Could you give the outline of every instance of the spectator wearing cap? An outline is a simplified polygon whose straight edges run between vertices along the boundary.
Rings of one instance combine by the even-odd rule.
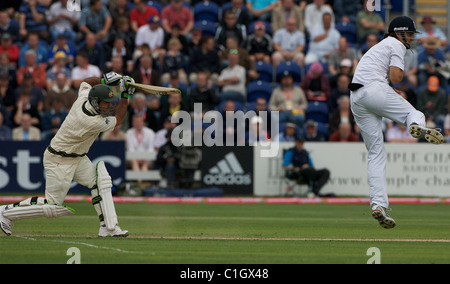
[[[294,0],[282,0],[280,5],[273,10],[272,15],[271,22],[272,32],[274,32],[285,27],[286,25],[287,19],[291,17],[296,19],[297,26],[297,30],[304,32],[304,28],[303,13],[299,6],[295,5]]]
[[[247,42],[247,48],[250,58],[253,62],[262,61],[266,62],[270,64],[271,62],[271,57],[273,50],[273,44],[271,36],[267,32],[266,34],[266,29],[265,24],[261,21],[257,21],[254,25],[254,33],[249,36]]]
[[[280,79],[281,83],[281,87],[276,87],[273,91],[269,101],[269,109],[272,111],[279,111],[279,122],[286,122],[291,121],[295,122],[298,126],[302,127],[305,120],[305,112],[308,103],[307,99],[303,90],[297,86],[293,85],[293,76],[289,71],[285,70],[282,74]]]
[[[7,52],[9,56],[10,61],[13,63],[17,66],[19,58],[20,50],[18,46],[14,44],[13,43],[12,36],[8,33],[3,33],[0,38],[0,53],[3,52]]]
[[[354,72],[354,66],[352,61],[348,58],[343,58],[340,63],[339,66],[338,73],[335,75],[328,74],[327,76],[329,79],[329,83],[332,91],[336,88],[338,79],[341,75],[345,75],[346,76],[352,80]]]
[[[332,15],[329,13],[324,13],[322,16],[322,25],[317,25],[319,26],[313,28],[310,34],[309,50],[305,58],[305,64],[307,65],[318,61],[322,62],[326,62],[334,50],[338,49],[339,45],[338,43],[341,36],[339,32],[336,30],[332,24]]]
[[[13,42],[19,41],[19,32],[20,28],[19,23],[15,19],[11,19],[7,9],[0,9],[0,35],[7,33],[11,35],[13,40]]]
[[[23,1],[19,9],[19,21],[20,29],[19,34],[23,39],[27,36],[29,32],[34,32],[38,34],[41,39],[49,40],[48,26],[46,20],[46,14],[47,8],[44,4],[37,0],[29,0],[27,1]]]
[[[439,47],[445,48],[446,47],[448,42],[446,36],[439,27],[435,26],[436,22],[432,17],[433,16],[424,16],[421,22],[422,28],[418,30],[419,34],[416,34],[417,44],[418,42],[418,51],[423,51],[419,47],[424,45],[427,39],[427,38],[432,37],[437,38],[439,43]]]
[[[89,7],[86,7],[82,10],[78,25],[79,29],[83,34],[85,36],[90,33],[92,33],[95,35],[96,39],[102,42],[106,42],[108,39],[109,31],[112,25],[112,19],[110,14],[107,8],[102,4],[101,0],[90,0]]]
[[[190,58],[190,68],[189,81],[192,83],[197,81],[197,72],[203,72],[207,74],[212,83],[216,83],[218,78],[219,68],[219,58],[218,54],[215,49],[215,41],[213,37],[209,36],[202,36],[200,42],[200,46],[194,49]]]
[[[304,137],[305,141],[316,142],[322,142],[327,141],[325,136],[321,133],[318,132],[318,124],[316,121],[309,119],[308,119],[305,124],[305,135]]]
[[[224,23],[217,28],[215,36],[216,42],[217,47],[222,51],[226,49],[226,42],[228,38],[233,37],[237,39],[239,47],[246,47],[247,32],[246,27],[242,25],[237,23],[237,19],[236,16],[232,10],[226,10],[224,17]]]
[[[21,47],[19,57],[19,67],[22,67],[26,65],[25,60],[25,53],[29,50],[34,50],[36,58],[36,64],[44,63],[47,64],[48,60],[48,49],[46,45],[40,42],[40,38],[38,34],[33,32],[30,32],[27,36],[27,40],[23,46]]]
[[[24,74],[30,74],[32,77],[32,84],[37,87],[42,88],[46,88],[46,66],[44,63],[36,64],[36,54],[34,50],[30,49],[25,54],[25,66],[19,68],[17,75],[17,82],[19,86],[22,86],[24,81]]]
[[[48,63],[51,67],[54,64],[55,56],[58,52],[62,52],[61,51],[65,53],[67,57],[67,62],[68,66],[72,66],[74,62],[75,55],[76,49],[75,43],[69,40],[71,34],[65,31],[57,34],[55,39],[52,43],[49,49],[48,56]]]
[[[132,31],[135,33],[139,30],[139,28],[147,24],[151,16],[156,16],[160,17],[160,15],[157,9],[148,5],[147,5],[145,0],[134,0],[134,2],[135,8],[130,11],[129,17]]]
[[[296,134],[297,130],[297,124],[293,122],[287,122],[285,126],[285,130],[279,135],[279,142],[293,142],[295,139]]]
[[[46,90],[50,90],[56,82],[56,77],[59,73],[63,73],[68,81],[68,85],[71,85],[71,71],[67,66],[68,57],[64,51],[60,51],[55,54],[54,58],[54,62],[55,62],[51,68],[47,71],[46,76]]]
[[[437,76],[440,82],[440,86],[445,90],[447,85],[447,81],[439,72],[437,67],[445,65],[445,58],[444,53],[439,47],[439,42],[437,38],[432,37],[428,37],[424,44],[425,50],[424,50],[418,54],[418,82],[419,86],[427,83],[428,78],[431,76]]]
[[[219,87],[223,89],[219,95],[220,101],[230,100],[244,102],[246,95],[246,72],[245,68],[239,65],[239,53],[237,49],[230,49],[228,55],[228,61],[229,65],[221,71],[216,84]]]
[[[324,73],[322,64],[318,62],[314,62],[311,66],[306,75],[304,79],[302,80],[300,85],[307,97],[308,101],[327,101],[331,93],[331,89],[328,77]]]
[[[272,62],[275,67],[284,61],[292,61],[301,66],[304,66],[304,57],[305,37],[304,33],[297,29],[297,23],[295,18],[289,18],[286,22],[286,27],[276,31],[273,37],[273,44],[274,52],[272,55]]]
[[[148,44],[152,58],[158,61],[158,64],[161,64],[166,51],[164,48],[164,31],[160,24],[161,20],[159,16],[151,16],[148,21],[148,25],[141,26],[136,34],[135,43],[137,49],[132,57],[136,57],[136,52],[140,53],[142,48],[142,44]]]
[[[351,67],[353,67],[352,74],[356,68],[358,61],[357,51],[353,48],[349,47],[348,42],[346,37],[341,36],[338,41],[338,49],[331,51],[330,55],[327,61],[328,63],[328,70],[331,75],[335,76],[340,73],[340,67],[343,59],[349,59]]]
[[[188,36],[194,26],[194,18],[191,10],[187,7],[183,5],[183,0],[170,0],[170,5],[165,6],[161,11],[162,25],[163,28],[166,33],[172,33],[171,28],[176,22],[180,27],[181,31],[180,34]]]
[[[442,126],[444,124],[445,114],[446,98],[445,91],[440,88],[439,80],[437,76],[429,76],[427,83],[427,87],[420,91],[418,95],[418,100],[417,109],[424,113],[425,117],[427,121],[431,121],[438,125]]]
[[[299,184],[310,184],[312,191],[308,197],[318,196],[321,189],[328,181],[330,176],[330,172],[327,168],[316,169],[308,151],[304,149],[305,138],[301,135],[296,135],[294,147],[287,150],[283,156],[283,168],[287,179],[294,180]]]
[[[69,10],[67,6],[68,0],[59,0],[51,5],[49,9],[47,21],[49,28],[52,41],[55,41],[59,34],[66,33],[69,41],[75,42],[77,38],[77,33],[73,30],[78,24],[78,22],[81,16],[81,11],[80,7],[76,7],[76,6]],[[77,5],[76,1],[71,5]]]

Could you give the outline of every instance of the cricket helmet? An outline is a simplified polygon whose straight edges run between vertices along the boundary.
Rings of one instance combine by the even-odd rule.
[[[113,114],[115,106],[111,104],[107,109],[101,109],[100,107],[100,103],[101,101],[110,102],[112,103],[117,101],[119,98],[109,86],[105,84],[98,84],[93,87],[90,90],[88,95],[88,99],[90,103],[96,111],[99,114],[103,116],[109,116]]]
[[[388,28],[388,34],[392,34],[393,33],[397,34],[402,42],[406,47],[408,49],[412,49],[415,45],[415,41],[411,44],[408,43],[406,39],[406,33],[419,33],[416,28],[415,22],[410,17],[404,16],[400,16],[395,18],[394,18],[391,22]]]

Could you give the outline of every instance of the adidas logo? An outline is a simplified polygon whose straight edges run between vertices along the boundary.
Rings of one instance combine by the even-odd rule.
[[[250,174],[245,174],[244,170],[233,152],[226,154],[224,159],[220,160],[214,167],[210,168],[208,174],[204,176],[203,180],[205,184],[210,185],[248,185],[252,182]]]

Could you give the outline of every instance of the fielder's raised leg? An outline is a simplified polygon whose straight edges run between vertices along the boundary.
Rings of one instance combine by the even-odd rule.
[[[351,109],[368,151],[368,173],[370,200],[372,215],[383,228],[393,228],[396,224],[394,220],[386,211],[389,206],[386,181],[386,154],[383,137],[382,126],[382,118],[386,117],[400,124],[406,125],[413,136],[419,138],[425,138],[429,143],[440,144],[444,142],[443,135],[436,129],[425,128],[425,117],[423,113],[417,110],[407,101],[399,95],[392,85],[402,81],[405,71],[404,59],[406,53],[414,43],[416,30],[415,22],[410,17],[402,16],[392,20],[384,39],[372,48],[362,57],[357,66],[352,82],[349,86],[351,93]]]
[[[128,87],[127,82],[134,82],[133,78],[112,72],[107,74],[102,78],[87,78],[80,86],[78,97],[60,128],[50,143],[43,156],[43,160],[46,176],[45,198],[39,197],[33,197],[20,202],[0,207],[0,227],[6,235],[12,235],[12,223],[22,219],[42,217],[53,218],[74,214],[74,210],[62,205],[73,181],[89,188],[93,197],[92,202],[100,220],[99,236],[127,236],[129,232],[119,228],[117,216],[111,193],[112,180],[102,160],[95,167],[87,156],[89,149],[100,133],[112,130],[116,124],[122,124],[126,113],[128,102],[128,97],[134,93],[134,87]],[[120,91],[120,97],[115,95],[112,86],[117,86]]]

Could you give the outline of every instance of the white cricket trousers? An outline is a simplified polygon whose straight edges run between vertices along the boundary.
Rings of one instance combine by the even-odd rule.
[[[81,157],[77,163],[69,164],[61,164],[49,159],[49,156],[54,155],[46,150],[44,153],[44,157],[43,161],[46,177],[45,197],[49,203],[54,203],[62,205],[71,185],[72,181],[74,181],[91,189],[96,183],[97,176],[95,167],[87,156]]]
[[[388,118],[397,123],[405,125],[409,128],[413,122],[423,127],[425,126],[425,117],[423,113],[417,110],[407,101],[393,90],[388,84],[379,81],[375,81],[351,93],[351,109],[365,144],[368,151],[368,176],[370,204],[376,203],[386,208],[389,206],[386,181],[386,154],[383,137],[382,126],[382,117]]]

